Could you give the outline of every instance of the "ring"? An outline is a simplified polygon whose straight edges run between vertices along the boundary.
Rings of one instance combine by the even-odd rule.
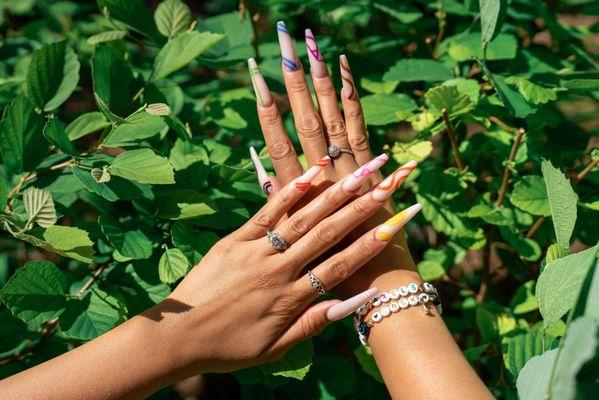
[[[267,236],[268,242],[270,246],[277,250],[282,251],[288,248],[288,245],[282,235],[274,231],[269,231],[268,233],[267,231]]]
[[[341,148],[338,146],[333,144],[329,146],[327,150],[328,154],[332,159],[336,158],[342,153],[350,154],[353,155],[354,153],[350,150],[352,149]]]
[[[326,291],[322,282],[309,270],[308,269],[307,273],[309,281],[313,288],[317,293],[321,295],[326,293]]]

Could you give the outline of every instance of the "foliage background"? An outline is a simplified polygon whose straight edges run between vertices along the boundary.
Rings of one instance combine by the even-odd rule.
[[[281,18],[296,35],[298,52],[307,67],[303,28],[312,28],[339,88],[338,54],[347,54],[362,99],[374,152],[388,151],[396,164],[417,158],[421,167],[396,198],[400,207],[420,200],[424,211],[408,228],[410,246],[425,279],[436,280],[444,300],[445,320],[472,364],[498,398],[588,398],[598,384],[597,351],[597,212],[599,202],[596,141],[598,81],[596,37],[597,3],[585,0],[546,2],[531,0],[477,1],[255,1],[166,2],[154,13],[160,2],[133,0],[66,1],[6,0],[0,1],[0,108],[4,109],[0,132],[0,220],[3,230],[0,239],[0,379],[40,363],[95,337],[164,298],[173,286],[216,240],[244,222],[264,201],[249,164],[248,145],[264,148],[245,60],[255,55],[282,109],[287,110],[274,25]],[[207,398],[381,398],[387,395],[371,356],[358,344],[349,319],[327,329],[320,337],[299,346],[280,362],[228,375],[205,376],[159,392],[154,398],[174,398],[185,393]],[[292,117],[286,112],[286,125],[297,143]]]

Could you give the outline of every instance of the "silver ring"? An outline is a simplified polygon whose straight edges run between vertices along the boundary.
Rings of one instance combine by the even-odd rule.
[[[333,144],[328,147],[327,152],[329,156],[333,159],[337,158],[341,153],[351,154],[351,155],[355,154],[350,150],[352,149],[341,148],[338,146]]]
[[[282,251],[288,248],[288,245],[282,235],[274,231],[268,231],[267,234],[268,244],[272,247],[277,250]]]
[[[326,291],[322,282],[309,270],[308,269],[307,274],[307,275],[311,285],[316,292],[321,295],[326,293]]]

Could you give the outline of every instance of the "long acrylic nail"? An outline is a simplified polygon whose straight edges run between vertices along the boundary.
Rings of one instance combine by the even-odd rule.
[[[255,168],[259,183],[263,191],[267,196],[270,195],[273,189],[273,184],[264,167],[255,149],[251,145],[250,150],[250,156],[253,164]]]
[[[256,62],[253,58],[248,58],[248,66],[252,82],[258,103],[261,107],[269,107],[272,103],[272,96],[261,73],[259,68]]]
[[[321,159],[314,165],[307,170],[302,176],[298,177],[295,181],[295,186],[297,190],[305,191],[309,189],[311,185],[312,180],[331,162],[331,158],[327,155]]]
[[[329,321],[337,321],[342,319],[348,316],[358,308],[374,298],[378,294],[378,289],[375,287],[362,292],[342,302],[332,306],[327,310],[326,316]]]
[[[305,37],[306,45],[309,56],[309,60],[313,76],[319,78],[325,77],[327,74],[327,70],[321,53],[320,52],[318,45],[312,32],[310,29],[305,29]]]
[[[388,220],[376,229],[375,234],[376,239],[383,241],[387,241],[391,240],[394,235],[403,227],[420,211],[422,207],[420,203],[417,203],[400,212]]]
[[[293,40],[290,35],[284,22],[280,20],[277,24],[277,30],[283,64],[288,71],[295,71],[299,68],[299,64],[294,47]]]
[[[372,197],[376,200],[383,201],[389,198],[393,193],[402,184],[412,171],[416,168],[417,164],[416,161],[409,161],[409,162],[400,167],[396,170],[389,176],[376,186],[372,193]]]
[[[342,91],[346,98],[351,99],[354,97],[356,91],[352,75],[347,59],[346,55],[340,55],[339,60],[340,66],[340,70],[343,86]]]
[[[345,178],[342,184],[342,187],[344,191],[352,193],[360,188],[364,180],[370,175],[376,171],[384,165],[388,161],[388,157],[386,154],[382,154],[365,164],[349,175]]]

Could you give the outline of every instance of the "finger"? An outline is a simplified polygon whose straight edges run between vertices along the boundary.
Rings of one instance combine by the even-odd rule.
[[[324,133],[327,144],[336,146],[340,149],[344,149],[351,150],[349,145],[345,123],[339,108],[334,85],[327,71],[326,67],[314,36],[310,29],[306,29],[305,34],[306,45],[311,68],[311,76],[317,99],[320,113],[324,126]],[[356,169],[357,165],[352,154],[345,152],[341,152],[333,161],[336,170],[339,167],[342,174]]]
[[[341,96],[347,130],[347,135],[350,147],[354,154],[354,157],[358,165],[362,165],[372,159],[372,155],[369,145],[366,126],[360,101],[353,79],[346,56],[342,54],[339,59],[343,88],[341,92]]]
[[[381,225],[363,235],[357,240],[346,248],[320,264],[311,271],[313,275],[317,277],[326,291],[330,290],[336,286],[343,282],[355,272],[383,250],[396,233],[416,215],[421,209],[421,205],[418,203],[398,213]],[[295,284],[301,286],[297,289],[309,298],[314,296],[316,292],[308,277],[304,275]]]
[[[307,159],[310,164],[314,163],[324,155],[327,154],[327,147],[320,121],[318,114],[314,106],[304,73],[300,66],[300,62],[295,53],[293,42],[283,21],[278,21],[277,27],[279,42],[281,50],[283,67],[283,75],[293,114],[296,128],[302,147]]]
[[[296,154],[292,143],[285,130],[283,121],[277,106],[274,102],[270,92],[255,60],[251,57],[248,61],[248,66],[257,101],[258,116],[267,147],[276,172],[282,184],[286,184],[295,178],[301,175],[303,171]]]
[[[250,146],[250,156],[255,169],[256,173],[260,186],[265,194],[269,196],[279,190],[279,184],[275,177],[269,176],[266,171],[256,151],[253,146]]]
[[[239,229],[234,234],[241,240],[256,239],[265,236],[268,231],[272,229],[283,216],[309,189],[313,180],[324,168],[330,162],[330,158],[326,156],[315,165],[308,169],[305,173],[288,184],[275,194],[269,202],[255,215]]]
[[[277,232],[283,236],[288,244],[291,245],[297,241],[321,221],[344,204],[361,188],[364,181],[372,174],[385,164],[388,159],[388,155],[384,154],[361,167],[338,182],[323,192],[316,198],[299,210],[294,213],[290,218],[277,227]]]

